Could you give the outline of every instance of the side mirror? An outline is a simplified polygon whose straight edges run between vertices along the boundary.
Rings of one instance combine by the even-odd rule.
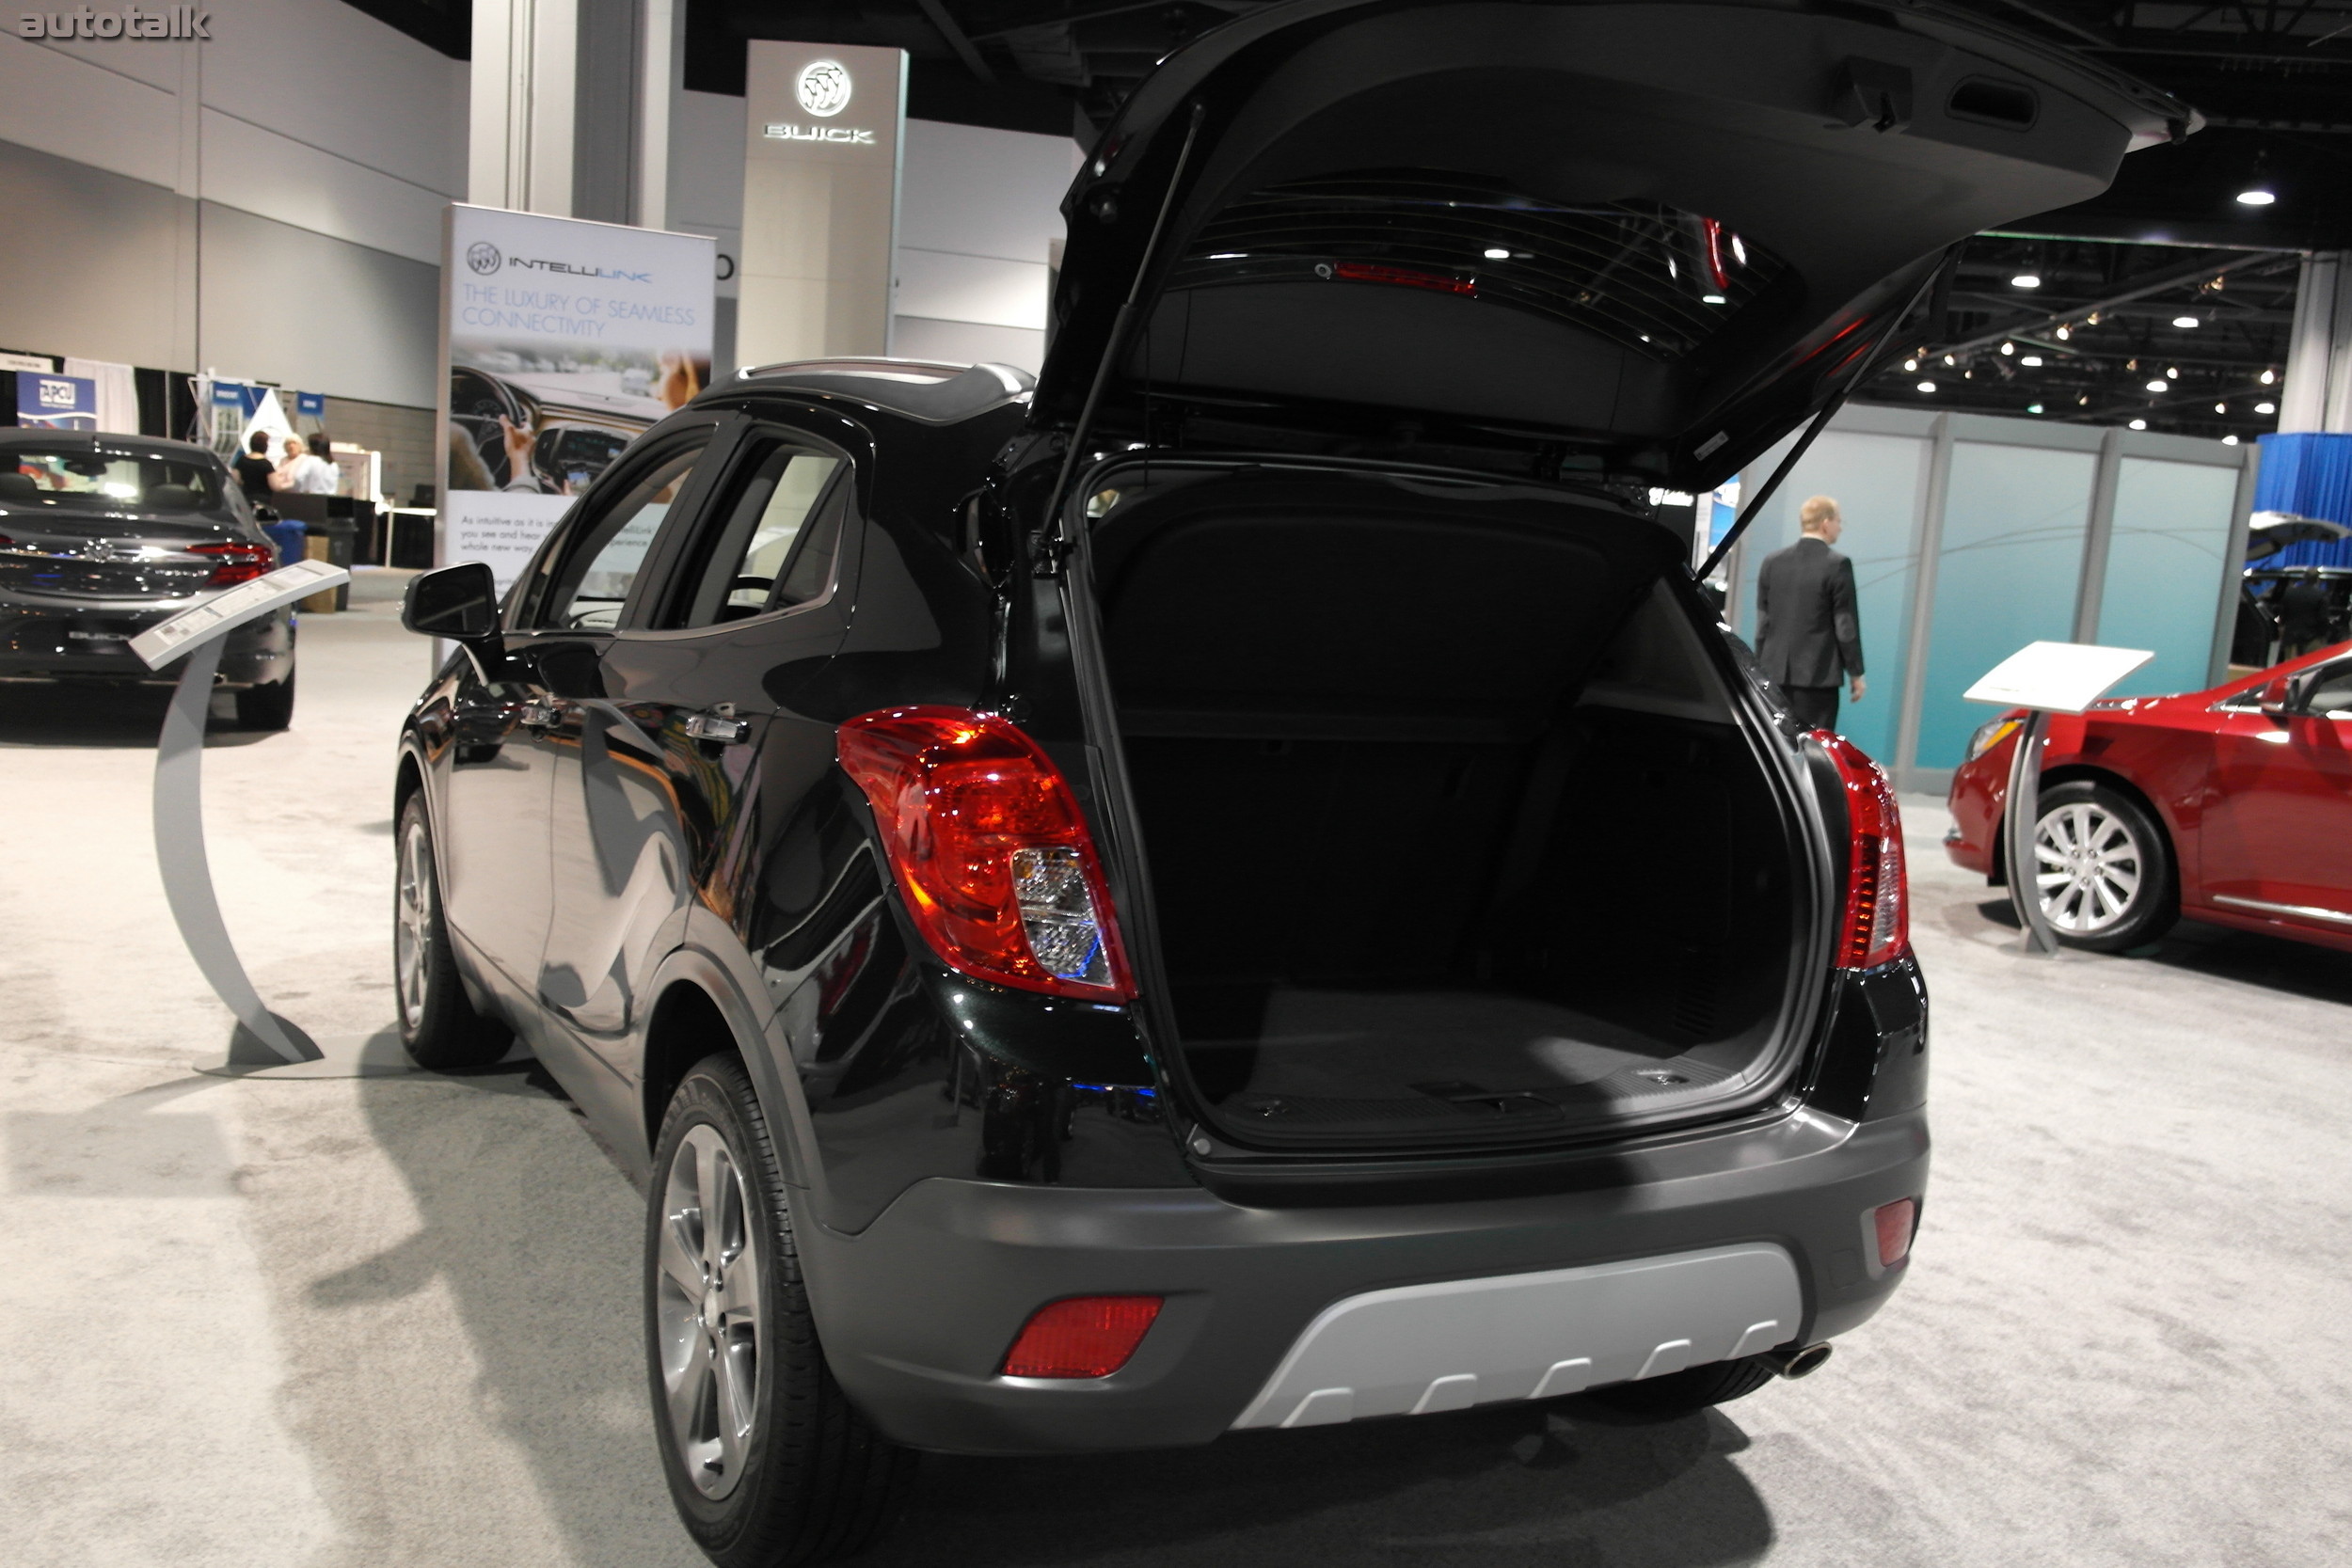
[[[410,582],[404,598],[402,620],[405,629],[423,635],[452,638],[460,641],[476,641],[492,637],[498,629],[499,602],[493,573],[487,562],[470,561],[421,574]]]
[[[2293,685],[2288,677],[2280,676],[2270,680],[2263,689],[2260,700],[2260,710],[2266,717],[2276,720],[2283,720],[2293,714],[2295,694]]]
[[[275,507],[256,502],[252,509],[258,522],[263,524],[275,523],[280,520],[280,515]]]

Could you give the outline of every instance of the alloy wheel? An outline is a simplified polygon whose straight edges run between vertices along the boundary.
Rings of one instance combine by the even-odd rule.
[[[2076,936],[2105,932],[2123,922],[2137,898],[2146,868],[2145,852],[2129,822],[2093,801],[2077,801],[2053,809],[2040,817],[2035,835],[2036,881],[2042,909],[2055,929]]]
[[[739,1481],[756,1427],[760,1312],[760,1265],[739,1160],[718,1128],[705,1122],[691,1127],[678,1145],[666,1174],[658,1250],[654,1313],[671,1439],[683,1469],[705,1497],[726,1497]]]
[[[423,1015],[431,959],[434,887],[431,867],[429,840],[421,816],[409,816],[399,847],[394,937],[396,997],[404,1022],[413,1031]]]

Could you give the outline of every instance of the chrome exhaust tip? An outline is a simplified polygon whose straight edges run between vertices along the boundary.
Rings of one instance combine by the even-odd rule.
[[[1759,1358],[1780,1377],[1793,1380],[1806,1376],[1818,1370],[1831,1357],[1833,1348],[1828,1342],[1789,1350],[1779,1350],[1764,1353]]]

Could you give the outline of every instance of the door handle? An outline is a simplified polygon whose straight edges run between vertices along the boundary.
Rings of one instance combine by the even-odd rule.
[[[716,742],[734,742],[741,740],[748,732],[749,725],[746,720],[715,713],[695,713],[687,717],[684,723],[685,733],[692,739]]]
[[[518,705],[516,711],[516,722],[522,727],[539,729],[550,727],[557,721],[558,711],[552,704],[530,700]]]

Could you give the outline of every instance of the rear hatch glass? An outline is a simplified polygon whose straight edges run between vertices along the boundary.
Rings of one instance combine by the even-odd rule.
[[[1085,399],[1156,230],[1136,321],[1109,382],[1108,425],[1141,423],[1145,405],[1387,432],[1403,417],[1458,425],[1680,484],[1730,472],[1836,390],[1954,242],[1979,229],[2097,195],[2124,153],[2194,119],[2176,101],[1971,19],[1923,6],[1845,5],[1833,11],[1756,4],[1406,5],[1308,0],[1231,23],[1176,55],[1131,98],[1064,204],[1071,231],[1056,305],[1058,331],[1033,405],[1038,420],[1068,425]]]

